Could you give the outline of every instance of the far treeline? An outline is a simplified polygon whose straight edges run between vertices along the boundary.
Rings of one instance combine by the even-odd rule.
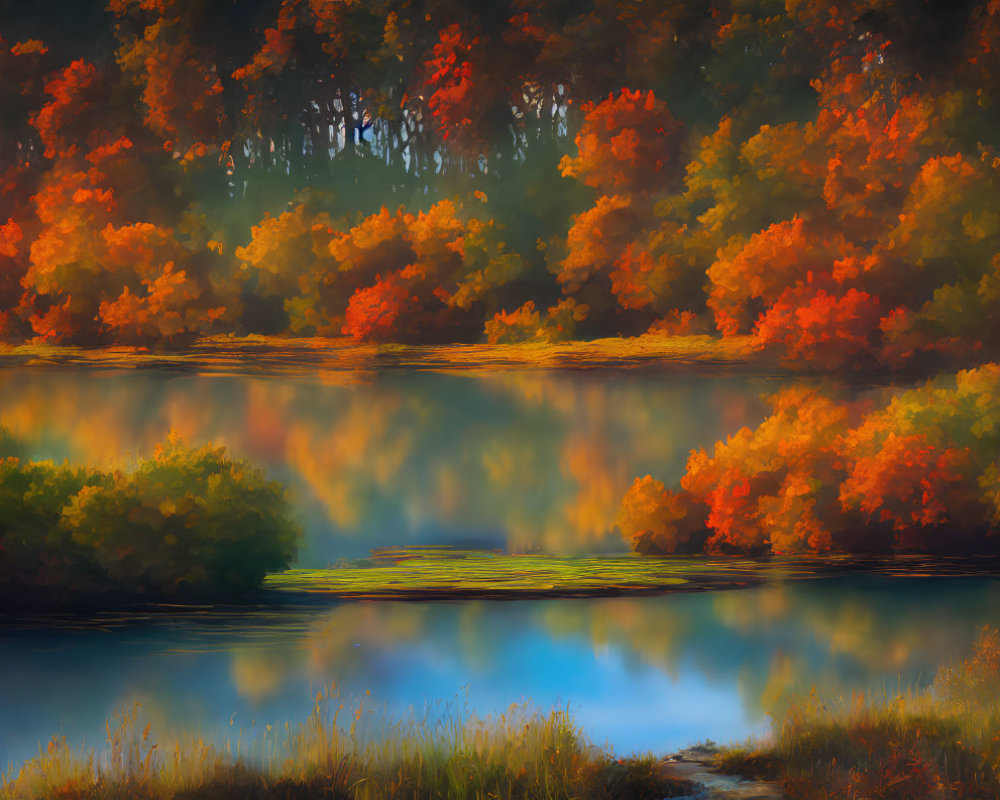
[[[219,333],[342,336],[373,342],[535,341],[651,333],[749,335],[796,367],[978,362],[998,354],[1000,330],[1000,7],[995,0],[720,0],[716,2],[387,0],[112,0],[104,9],[71,3],[4,4],[0,22],[0,334],[6,341],[182,347],[199,335]]]

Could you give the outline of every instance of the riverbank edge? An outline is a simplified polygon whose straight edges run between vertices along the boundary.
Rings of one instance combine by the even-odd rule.
[[[686,783],[692,787],[689,797],[695,798],[710,798],[714,800],[740,799],[765,800],[786,800],[787,796],[775,773],[758,774],[743,768],[747,762],[727,762],[727,757],[734,749],[730,747],[720,748],[713,743],[693,745],[663,758],[661,762],[661,773],[666,780],[675,782],[679,785]]]
[[[758,348],[752,336],[717,337],[708,335],[670,336],[649,335],[560,342],[529,342],[509,344],[442,344],[438,345],[360,344],[345,338],[295,338],[257,335],[205,337],[180,350],[151,351],[146,348],[122,346],[88,347],[39,343],[18,345],[0,344],[0,366],[61,366],[111,368],[169,368],[222,373],[256,371],[283,373],[312,370],[366,371],[390,368],[456,371],[489,371],[524,368],[625,368],[661,363],[684,365],[777,369],[777,361]]]

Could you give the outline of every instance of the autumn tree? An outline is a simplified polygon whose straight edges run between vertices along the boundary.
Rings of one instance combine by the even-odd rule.
[[[442,201],[425,212],[410,214],[397,213],[402,240],[389,246],[397,247],[397,260],[379,259],[380,270],[373,285],[357,289],[348,302],[343,332],[357,339],[377,341],[407,339],[439,340],[448,338],[464,327],[481,330],[481,315],[476,313],[486,292],[515,278],[523,269],[523,261],[518,254],[508,251],[491,222],[463,217],[452,202]],[[342,268],[358,270],[373,256],[370,240],[361,240],[353,229],[350,239],[333,243],[330,250],[344,256],[364,244],[359,262],[341,261]]]
[[[330,313],[326,308],[342,305],[345,287],[337,284],[339,273],[329,247],[335,236],[333,224],[328,215],[310,210],[304,202],[275,217],[267,216],[251,228],[251,239],[246,245],[236,248],[235,255],[240,262],[241,276],[245,278],[245,300],[257,313],[243,319],[249,329],[267,332],[286,330],[296,334],[307,332],[325,335],[337,334],[343,318]]]
[[[328,335],[345,334],[364,341],[439,340],[455,335],[476,336],[481,328],[487,295],[519,277],[525,267],[522,256],[508,248],[499,227],[491,220],[484,221],[466,214],[451,201],[440,201],[424,212],[407,213],[401,207],[394,213],[385,208],[350,225],[332,221],[325,213],[311,212],[305,202],[275,218],[266,218],[253,228],[251,242],[235,251],[244,270],[250,274],[252,292],[282,301],[291,331]]]
[[[692,452],[678,490],[670,490],[652,477],[638,478],[623,500],[617,525],[637,550],[668,553],[704,538],[704,550],[719,553],[884,552],[888,551],[975,552],[997,548],[1000,423],[1000,366],[989,364],[941,377],[912,390],[896,393],[882,408],[863,414],[863,404],[844,404],[811,387],[790,386],[771,399],[773,412],[755,431],[745,427],[713,449]]]
[[[222,98],[223,87],[213,53],[208,48],[195,45],[196,23],[200,18],[199,7],[207,4],[209,0],[194,3],[163,0],[153,3],[143,0],[109,0],[109,10],[120,20],[118,30],[121,43],[117,56],[122,69],[141,87],[145,126],[163,141],[165,150],[178,153],[183,163],[204,156],[210,151],[217,152],[220,141],[219,124],[224,118]]]
[[[1000,419],[995,402],[1000,391],[1000,366],[990,364],[941,378],[895,397],[884,410],[871,414],[844,438],[841,448],[847,460],[847,476],[839,489],[842,507],[862,511],[870,522],[891,526],[898,546],[943,551],[988,533],[996,513],[995,499],[983,490],[997,466],[997,447],[1000,443]]]
[[[50,164],[33,197],[35,237],[28,248],[29,266],[21,281],[24,291],[17,313],[28,321],[36,336],[44,340],[87,343],[103,341],[143,344],[176,343],[208,330],[227,310],[209,274],[213,253],[184,244],[171,227],[149,221],[131,221],[144,212],[158,218],[171,209],[158,205],[159,198],[148,193],[158,185],[150,166],[165,155],[133,127],[127,108],[116,104],[113,80],[82,59],[59,71],[44,87],[49,99],[31,118]]]
[[[906,0],[847,0],[703,5],[689,0],[596,0],[583,6],[561,3],[371,0],[111,0],[103,17],[90,15],[117,42],[113,57],[81,56],[54,20],[23,4],[7,16],[0,46],[1,108],[0,329],[11,340],[34,335],[60,341],[178,343],[205,331],[348,334],[367,339],[541,339],[703,331],[745,336],[790,367],[825,370],[864,366],[923,368],[990,357],[997,351],[997,96],[1000,14],[992,0],[953,4]],[[111,233],[140,247],[123,261]]]
[[[701,552],[706,538],[704,522],[705,512],[690,493],[666,490],[663,483],[648,476],[636,479],[624,497],[616,522],[621,533],[636,551],[644,553],[672,553]]]
[[[600,103],[588,103],[583,105],[584,121],[574,141],[578,154],[574,157],[566,156],[559,165],[563,177],[575,177],[602,192],[624,191],[643,194],[669,186],[680,175],[681,167],[678,156],[681,128],[664,103],[656,98],[652,91],[644,92],[624,89],[616,96],[612,94]]]
[[[575,294],[598,313],[607,313],[607,295],[613,295],[620,309],[637,310],[668,304],[672,289],[681,271],[668,249],[658,248],[655,234],[648,232],[653,222],[653,197],[676,183],[682,171],[679,156],[682,126],[653,92],[623,90],[616,96],[612,93],[604,101],[583,105],[584,120],[575,138],[576,156],[564,156],[559,166],[564,177],[575,178],[601,192],[592,208],[576,215],[568,233],[561,260],[552,265],[565,294]]]

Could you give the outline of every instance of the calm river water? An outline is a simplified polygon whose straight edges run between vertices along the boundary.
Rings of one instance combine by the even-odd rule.
[[[967,649],[982,624],[1000,624],[1000,582],[987,579],[878,578],[870,576],[762,586],[754,589],[630,599],[436,603],[347,603],[291,608],[210,609],[90,618],[0,618],[0,768],[31,756],[55,734],[74,744],[102,745],[105,719],[137,702],[158,736],[201,732],[206,738],[307,717],[317,692],[336,684],[346,705],[362,697],[378,714],[447,713],[441,702],[496,713],[515,702],[568,705],[593,741],[616,749],[666,751],[706,738],[730,742],[762,731],[790,693],[816,687],[836,694],[930,681],[939,665]],[[326,373],[322,379],[32,368],[0,371],[0,421],[25,456],[124,466],[176,430],[192,446],[211,440],[260,464],[290,487],[307,535],[298,564],[316,567],[364,555],[375,546],[425,543],[473,545],[516,551],[599,552],[624,548],[612,525],[622,495],[635,476],[650,473],[670,483],[681,477],[688,452],[762,420],[777,379],[703,373],[594,371],[461,374],[400,370],[381,373]],[[867,389],[840,387],[845,397],[856,398]]]

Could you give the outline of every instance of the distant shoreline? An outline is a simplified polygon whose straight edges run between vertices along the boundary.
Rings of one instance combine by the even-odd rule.
[[[408,345],[396,344],[357,344],[352,339],[296,338],[251,335],[206,337],[181,350],[152,351],[139,347],[85,347],[36,344],[0,345],[0,367],[27,366],[60,366],[118,368],[169,368],[225,373],[260,371],[289,374],[327,370],[370,370],[390,368],[461,371],[488,371],[523,368],[630,368],[665,362],[727,367],[771,367],[770,360],[755,348],[752,336],[716,337],[704,335],[671,337],[651,335],[553,343]]]
[[[270,608],[291,605],[318,605],[337,602],[435,602],[541,600],[634,597],[754,588],[773,582],[813,580],[853,576],[877,576],[893,578],[1000,578],[1000,556],[950,557],[910,554],[867,556],[845,554],[761,557],[757,558],[702,555],[660,556],[629,553],[589,556],[511,555],[494,552],[431,547],[403,547],[372,551],[376,556],[321,569],[294,568],[266,575],[261,588],[239,597],[167,602],[109,595],[75,597],[48,604],[41,593],[0,599],[0,618],[31,614],[88,613],[106,611],[148,613],[220,608]]]

